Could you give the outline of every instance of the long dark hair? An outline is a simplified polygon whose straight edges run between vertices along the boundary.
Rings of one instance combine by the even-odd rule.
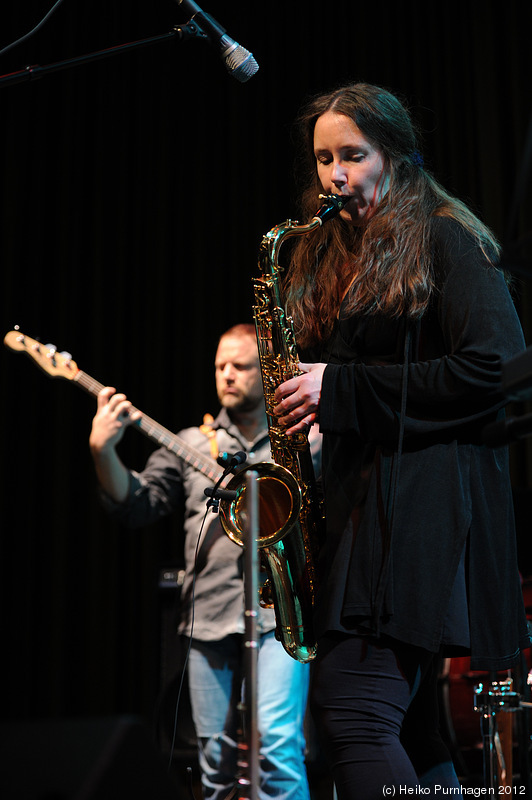
[[[300,115],[301,160],[304,185],[301,194],[301,220],[307,220],[315,213],[322,188],[318,178],[313,146],[314,130],[317,119],[327,111],[343,114],[354,122],[366,138],[382,153],[389,178],[389,188],[365,226],[358,228],[337,217],[309,236],[299,237],[293,248],[285,288],[286,306],[294,321],[298,344],[304,347],[328,337],[345,295],[344,313],[382,313],[389,316],[406,315],[414,319],[421,317],[427,309],[434,287],[432,268],[432,221],[436,215],[454,218],[471,233],[491,263],[497,259],[499,247],[494,235],[463,203],[449,195],[423,167],[414,126],[408,111],[395,95],[383,88],[359,82],[315,97]]]

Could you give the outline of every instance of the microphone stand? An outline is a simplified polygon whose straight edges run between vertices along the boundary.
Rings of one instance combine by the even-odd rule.
[[[0,87],[30,81],[48,74],[112,56],[116,54],[165,41],[177,39],[181,41],[196,37],[208,39],[206,35],[192,19],[184,25],[175,26],[169,33],[127,43],[97,51],[73,58],[43,66],[37,65],[28,66],[21,70],[0,76]]]
[[[244,641],[244,698],[242,720],[242,735],[238,745],[240,756],[239,760],[238,795],[239,800],[257,800],[259,780],[259,742],[257,700],[258,658],[259,643],[257,635],[258,599],[258,555],[256,543],[259,529],[258,516],[258,473],[251,469],[246,476],[247,521],[246,530],[246,541],[244,557],[245,634]]]
[[[258,473],[251,469],[246,474],[245,492],[246,508],[246,541],[244,549],[244,613],[245,627],[243,649],[244,698],[238,707],[241,713],[241,730],[238,743],[238,772],[236,786],[237,800],[258,800],[259,770],[259,743],[257,693],[258,671],[258,652],[259,646],[257,625],[258,615],[258,552],[256,542],[259,536],[259,510]],[[236,491],[219,488],[226,475],[245,458],[245,453],[241,451],[233,455],[224,473],[213,488],[205,488],[204,493],[209,499],[207,506],[217,513],[220,499],[232,500],[236,498]],[[232,791],[230,798],[235,797]]]

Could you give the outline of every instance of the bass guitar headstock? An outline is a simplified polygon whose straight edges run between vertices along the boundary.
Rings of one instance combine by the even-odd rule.
[[[53,377],[61,377],[69,380],[73,380],[79,371],[77,365],[72,359],[71,354],[64,352],[58,352],[54,345],[49,344],[44,345],[36,340],[29,337],[17,330],[14,330],[7,333],[4,339],[4,344],[9,348],[15,351],[24,352],[34,360],[36,364],[48,374]]]

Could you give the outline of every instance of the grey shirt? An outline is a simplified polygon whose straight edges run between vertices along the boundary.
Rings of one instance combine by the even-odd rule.
[[[206,510],[207,499],[203,489],[213,485],[209,479],[165,448],[160,448],[152,454],[141,472],[130,471],[130,494],[124,503],[117,504],[104,497],[104,503],[110,514],[122,524],[131,528],[145,526],[180,509],[184,502],[184,535],[185,575],[182,593],[180,632],[190,634],[193,615],[193,637],[202,640],[219,640],[231,634],[244,632],[243,549],[228,538],[221,525],[218,514]],[[251,444],[243,438],[239,430],[231,421],[224,408],[213,422],[219,451],[231,453],[241,450],[247,451],[248,464],[271,460],[269,439],[266,427]],[[196,427],[182,430],[178,436],[208,459],[210,455],[210,444],[206,435]],[[258,625],[259,633],[275,629],[274,610],[260,608]],[[313,448],[314,463],[319,463],[321,437],[313,436]]]

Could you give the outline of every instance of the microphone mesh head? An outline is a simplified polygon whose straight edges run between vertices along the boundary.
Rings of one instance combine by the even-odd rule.
[[[225,56],[225,62],[227,70],[236,78],[241,82],[245,82],[255,74],[259,68],[258,64],[251,53],[241,46],[238,45]]]

